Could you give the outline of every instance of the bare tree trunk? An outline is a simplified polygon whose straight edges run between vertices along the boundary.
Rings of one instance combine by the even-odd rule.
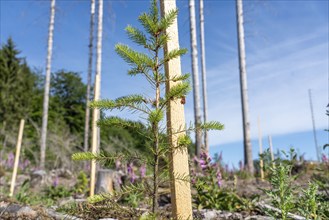
[[[313,107],[312,98],[311,89],[309,89],[309,96],[310,106],[311,114],[313,129],[313,133],[315,146],[316,150],[317,159],[320,163],[321,159],[321,154],[319,150],[318,141],[317,143],[316,129],[314,117]]]
[[[204,7],[203,0],[201,0],[199,1],[200,5],[199,9],[200,15],[200,32],[201,52],[201,61],[202,71],[202,75],[203,101],[203,113],[204,123],[208,122],[207,121],[207,89],[206,70],[206,64],[205,45],[204,26]],[[207,153],[208,151],[209,153],[208,135],[208,131],[204,131],[204,147]]]
[[[47,131],[48,117],[49,95],[50,82],[51,72],[51,61],[52,57],[53,41],[54,24],[55,14],[55,0],[51,0],[51,9],[49,26],[48,41],[48,47],[46,65],[46,75],[44,92],[43,109],[42,123],[41,138],[41,147],[40,151],[41,155],[40,160],[40,168],[43,169],[45,168],[45,164],[46,144]]]
[[[101,74],[102,52],[102,39],[103,11],[103,0],[99,0],[98,11],[98,24],[97,43],[96,64],[95,84],[94,87],[94,102],[100,99]],[[95,108],[93,109],[92,126],[92,152],[95,153],[97,152],[99,144],[99,129],[97,126],[97,120],[99,120],[100,116],[100,110]],[[91,170],[90,191],[90,196],[94,196],[95,183],[96,165],[95,160],[91,161]]]
[[[259,139],[259,154],[261,155],[263,154],[262,145],[262,134],[260,122],[260,117],[258,117],[258,123]],[[259,157],[260,171],[261,180],[263,181],[264,179],[264,175],[263,162],[263,158],[261,157]]]
[[[243,5],[242,0],[236,0],[237,25],[238,39],[239,58],[240,74],[240,87],[241,91],[242,113],[243,124],[244,146],[244,161],[245,165],[250,173],[253,173],[254,171],[252,155],[252,148],[250,136],[249,108],[248,97],[247,81],[246,64],[245,46],[244,37],[244,33],[243,10]]]
[[[191,52],[192,50],[191,57],[192,62],[193,88],[194,105],[195,125],[196,129],[195,136],[196,148],[196,152],[195,152],[198,157],[200,156],[202,143],[202,132],[199,128],[200,123],[201,125],[200,104],[199,88],[198,67],[198,61],[197,42],[196,31],[195,10],[195,0],[189,0],[190,23],[191,47]]]
[[[88,70],[87,83],[86,102],[85,122],[84,139],[84,152],[88,151],[89,147],[89,130],[90,124],[89,126],[90,114],[90,110],[89,106],[90,100],[90,93],[91,81],[92,71],[93,51],[93,36],[94,30],[95,10],[95,0],[91,0],[91,13],[90,28],[89,47],[89,51]]]

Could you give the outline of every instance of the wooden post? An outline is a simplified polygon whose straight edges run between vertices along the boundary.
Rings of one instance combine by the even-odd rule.
[[[178,176],[185,176],[189,175],[188,154],[187,149],[182,150],[174,149],[177,145],[178,136],[185,135],[185,126],[184,105],[178,100],[173,100],[169,102],[167,110],[167,126],[170,146],[172,150],[170,153],[170,164],[171,186],[171,197],[173,217],[175,219],[192,219],[192,207],[190,183],[186,181],[176,178]],[[166,30],[170,37],[170,41],[165,45],[164,52],[166,54],[175,49],[179,48],[178,29],[177,18],[172,25]],[[181,67],[180,58],[176,58],[166,63],[165,70],[167,78],[172,78],[181,75]],[[176,8],[176,0],[161,0],[161,12],[163,16]],[[166,86],[166,93],[178,82],[169,81]]]
[[[273,163],[274,160],[274,156],[272,146],[272,140],[271,136],[268,136],[269,147],[270,149],[271,159]]]
[[[262,135],[260,123],[260,117],[258,117],[258,123],[259,139],[259,154],[262,154],[263,153],[262,148]],[[260,156],[260,171],[261,179],[263,182],[264,178],[263,164],[263,160]]]
[[[21,119],[20,124],[19,130],[16,147],[16,152],[15,157],[14,166],[11,183],[9,196],[12,197],[14,192],[15,185],[17,173],[18,166],[20,154],[22,139],[23,135],[24,123],[25,123],[24,119]]]
[[[100,99],[100,90],[101,74],[101,70],[102,48],[102,34],[103,12],[103,0],[99,0],[98,17],[98,32],[97,47],[96,68],[95,82],[94,91],[94,100],[96,101]],[[97,122],[99,118],[100,114],[100,110],[95,108],[93,109],[92,126],[92,153],[96,153],[98,151],[99,141],[99,129],[97,126]],[[90,189],[90,196],[94,196],[95,186],[96,166],[96,162],[92,159],[91,164]]]

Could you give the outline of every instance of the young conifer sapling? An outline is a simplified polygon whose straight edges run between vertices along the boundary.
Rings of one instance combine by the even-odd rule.
[[[150,152],[152,152],[152,157],[147,157],[123,154],[118,153],[109,155],[105,153],[96,154],[88,153],[76,153],[71,157],[75,160],[89,160],[93,159],[100,162],[105,161],[113,162],[118,158],[124,160],[139,159],[144,162],[153,167],[153,174],[151,192],[148,193],[149,187],[141,184],[148,184],[143,182],[139,185],[126,187],[120,192],[115,192],[114,195],[125,194],[125,189],[131,191],[142,191],[152,198],[152,212],[156,213],[158,208],[159,188],[159,184],[168,181],[168,154],[172,149],[168,143],[167,136],[163,131],[165,130],[164,114],[168,106],[169,101],[174,100],[182,102],[190,90],[190,85],[188,81],[190,74],[184,74],[170,78],[164,74],[164,65],[171,60],[179,57],[187,53],[187,50],[178,48],[163,55],[162,51],[166,43],[171,40],[165,30],[172,25],[178,14],[178,10],[173,10],[161,17],[158,8],[157,0],[152,0],[149,13],[144,13],[139,16],[138,20],[143,27],[145,32],[129,25],[125,29],[129,38],[144,49],[144,52],[139,52],[124,44],[117,44],[115,50],[131,67],[127,74],[134,76],[143,76],[148,82],[153,91],[153,96],[149,97],[144,95],[134,94],[121,97],[114,100],[105,100],[95,101],[91,103],[90,107],[105,110],[126,110],[140,114],[142,118],[146,118],[146,123],[150,132],[144,137],[151,140]],[[129,127],[138,130],[140,125],[139,123],[125,120],[117,117],[108,117],[98,121],[98,125],[103,126],[110,126]],[[200,125],[200,129],[208,130],[213,129],[221,130],[224,126],[217,122],[211,122]],[[190,139],[187,135],[183,135],[178,140],[178,147],[184,149],[190,144]],[[167,93],[163,92],[166,85],[169,81],[178,82]],[[99,195],[90,201],[97,201],[108,198],[104,195]],[[188,130],[195,130],[195,128],[189,127],[176,132],[182,132]],[[189,177],[178,177],[184,179],[189,182]],[[159,164],[160,160],[165,162],[163,166]]]

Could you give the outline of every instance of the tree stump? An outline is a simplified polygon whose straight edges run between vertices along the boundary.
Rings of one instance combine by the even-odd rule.
[[[46,171],[42,170],[35,170],[37,171],[33,171],[30,175],[30,181],[31,181],[30,183],[32,187],[36,187],[42,185],[47,184],[51,182],[50,179],[47,174]]]
[[[116,176],[115,171],[108,169],[100,169],[97,174],[97,180],[96,184],[95,191],[96,194],[105,193],[112,193],[113,191],[113,183],[115,179]]]

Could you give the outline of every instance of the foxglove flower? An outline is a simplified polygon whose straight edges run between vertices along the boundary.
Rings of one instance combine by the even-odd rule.
[[[221,187],[222,185],[222,176],[220,170],[221,169],[218,169],[216,177],[217,179],[217,183],[218,187]]]
[[[229,165],[227,164],[225,164],[225,172],[228,173],[229,171]]]
[[[221,163],[223,159],[222,153],[221,151],[218,159],[220,163]]]
[[[327,163],[328,162],[328,158],[323,152],[322,157],[322,161],[323,163]]]
[[[137,176],[136,176],[134,171],[132,171],[132,173],[130,177],[130,182],[133,183],[134,183],[137,178]]]
[[[133,172],[133,163],[129,163],[127,167],[127,171],[128,175],[131,175]]]
[[[146,166],[144,163],[140,168],[140,170],[139,168],[141,178],[144,178],[146,175]]]
[[[53,182],[53,186],[56,187],[58,186],[59,180],[58,176],[56,176]]]
[[[7,159],[7,163],[6,164],[8,168],[12,168],[14,163],[14,157],[15,157],[13,152],[10,152],[8,155]]]

